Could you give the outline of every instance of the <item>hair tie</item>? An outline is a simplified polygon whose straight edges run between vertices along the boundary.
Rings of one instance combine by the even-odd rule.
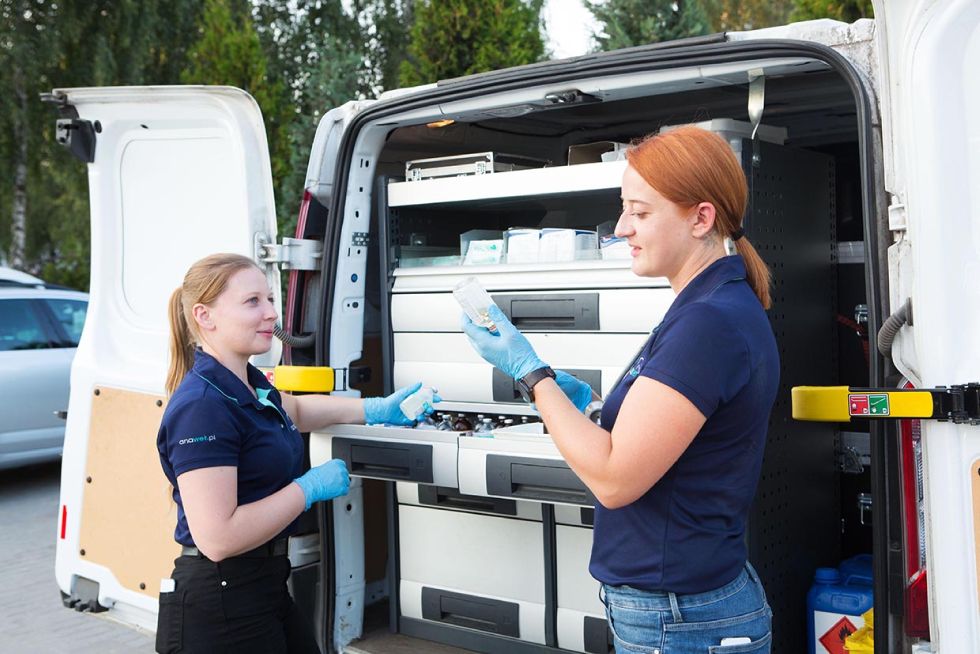
[[[745,233],[743,229],[739,226],[730,236],[731,240],[734,242],[744,237]]]

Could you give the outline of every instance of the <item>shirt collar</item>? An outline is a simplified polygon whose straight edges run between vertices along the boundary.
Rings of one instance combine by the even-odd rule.
[[[723,284],[733,281],[746,279],[746,271],[743,259],[740,255],[729,255],[721,258],[713,262],[686,285],[675,299],[670,308],[669,313],[708,295]]]
[[[192,372],[218,391],[228,399],[240,405],[252,404],[258,408],[263,406],[240,379],[216,359],[198,347],[195,352],[195,357]],[[264,375],[250,363],[246,365],[249,383],[257,392],[261,390],[264,396],[268,395],[273,388]]]

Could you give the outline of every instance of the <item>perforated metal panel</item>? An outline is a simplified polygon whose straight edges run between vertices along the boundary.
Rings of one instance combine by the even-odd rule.
[[[768,312],[778,344],[781,363],[780,389],[771,415],[762,474],[750,518],[748,534],[749,556],[763,581],[773,613],[773,652],[806,652],[806,597],[815,567],[836,565],[840,557],[840,529],[839,488],[835,460],[837,430],[834,424],[794,422],[791,416],[790,388],[799,384],[835,384],[837,375],[835,248],[834,159],[823,154],[760,143],[758,166],[752,164],[753,146],[746,140],[742,148],[743,165],[750,179],[751,201],[745,224],[747,236],[770,268],[773,278],[772,309]]]

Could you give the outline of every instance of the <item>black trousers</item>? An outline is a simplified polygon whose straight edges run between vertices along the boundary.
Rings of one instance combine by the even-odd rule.
[[[156,651],[161,654],[221,654],[320,654],[311,625],[298,610],[288,592],[286,582],[290,572],[290,564],[286,555],[250,558],[238,556],[215,563],[202,556],[182,556],[176,559],[173,573],[174,591],[160,594],[156,642]]]

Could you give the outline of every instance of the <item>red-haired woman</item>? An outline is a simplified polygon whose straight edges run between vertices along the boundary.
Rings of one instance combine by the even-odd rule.
[[[477,352],[529,390],[547,429],[566,461],[597,498],[590,572],[602,585],[602,593],[617,651],[673,654],[702,652],[770,652],[772,614],[759,578],[748,561],[744,538],[747,515],[759,479],[769,415],[778,386],[779,364],[775,339],[765,312],[770,306],[769,271],[740,228],[747,201],[746,179],[729,145],[715,134],[689,126],[647,138],[627,151],[628,166],[622,180],[622,210],[615,233],[630,245],[634,274],[667,278],[677,297],[603,405],[599,426],[581,412],[595,398],[587,385],[560,371],[554,373],[495,305],[490,311],[497,330],[493,333],[463,317],[463,328]]]

